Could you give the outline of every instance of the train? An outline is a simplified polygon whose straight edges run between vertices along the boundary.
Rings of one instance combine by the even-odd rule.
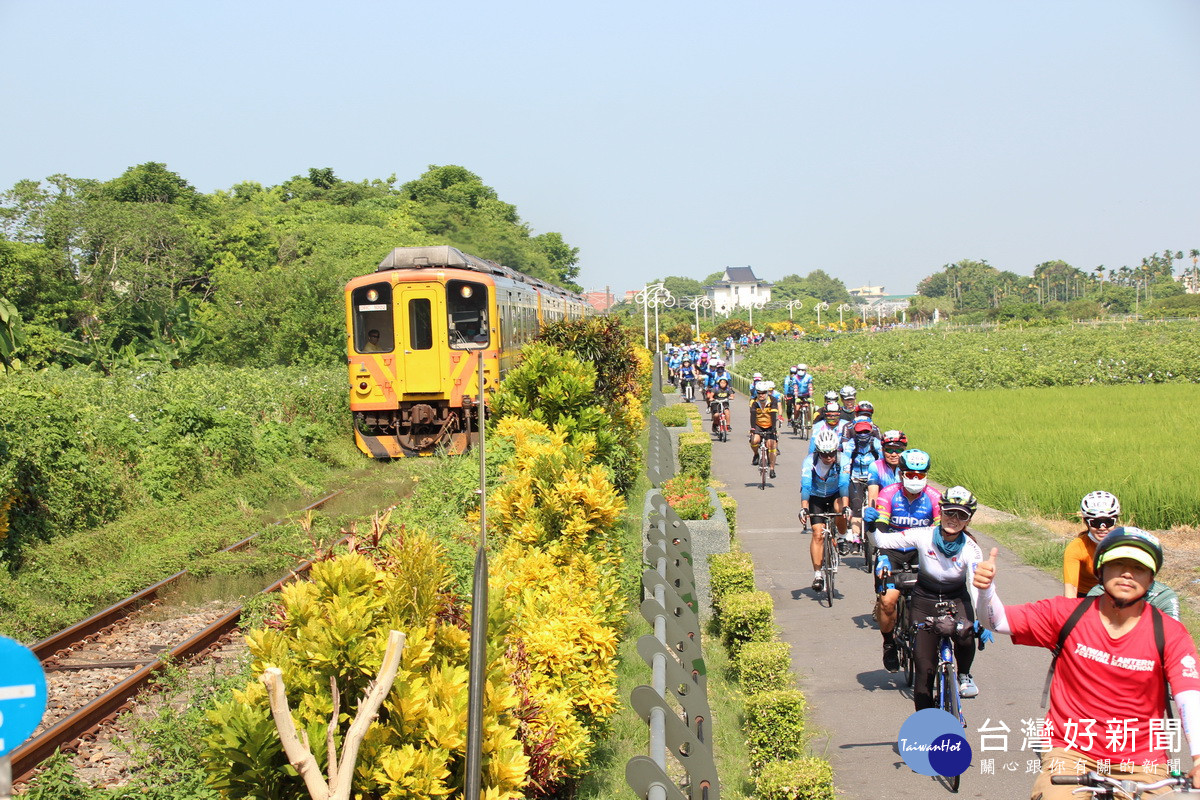
[[[588,316],[594,310],[581,295],[449,246],[397,247],[385,256],[374,272],[351,279],[345,286],[346,325],[350,404],[356,445],[363,454],[379,459],[426,456],[442,451],[457,455],[467,450],[478,429],[479,353],[483,354],[484,403],[518,359],[522,345],[536,337],[545,324]]]

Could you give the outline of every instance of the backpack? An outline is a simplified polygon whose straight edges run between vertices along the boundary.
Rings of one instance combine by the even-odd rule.
[[[1042,709],[1046,707],[1053,674],[1057,660],[1070,633],[1082,617],[1098,600],[1100,596],[1089,596],[1081,600],[1061,628],[1056,644],[1052,650],[1052,658],[1046,678],[1041,704]],[[1159,609],[1147,602],[1145,607],[1151,611],[1154,636],[1158,652],[1160,666],[1166,691],[1166,718],[1173,718],[1172,699],[1166,671],[1165,654],[1165,638],[1162,613]]]

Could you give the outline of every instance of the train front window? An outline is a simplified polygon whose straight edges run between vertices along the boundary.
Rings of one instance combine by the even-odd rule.
[[[410,347],[414,350],[427,350],[433,348],[433,338],[431,300],[424,298],[418,298],[409,300],[408,306]]]
[[[386,282],[356,288],[352,293],[354,349],[360,353],[371,353],[392,352],[394,348],[394,331],[392,311],[392,286]]]
[[[488,314],[488,288],[485,284],[458,280],[451,280],[446,283],[449,338],[450,346],[455,349],[485,349],[489,345]]]

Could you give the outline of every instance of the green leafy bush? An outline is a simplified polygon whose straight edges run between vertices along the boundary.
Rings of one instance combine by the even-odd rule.
[[[748,591],[726,594],[721,601],[721,631],[724,643],[734,658],[743,645],[750,642],[765,642],[773,640],[776,635],[776,629],[773,619],[773,601],[768,593],[761,591]]]
[[[711,473],[712,451],[712,443],[711,438],[708,434],[692,432],[679,434],[678,452],[681,473],[696,475],[705,480],[709,478]]]
[[[745,734],[752,765],[758,770],[768,763],[796,759],[803,756],[805,750],[804,719],[807,703],[802,693],[796,689],[781,689],[759,693],[747,697],[745,707]]]
[[[745,691],[749,694],[787,688],[794,684],[794,675],[791,670],[791,649],[790,644],[780,641],[750,642],[742,646],[733,662],[734,673]]]
[[[727,493],[719,491],[717,494],[719,502],[726,516],[728,523],[731,542],[736,536],[736,523],[738,503],[734,497]]]
[[[749,552],[734,550],[727,552],[709,555],[710,585],[714,610],[719,613],[726,596],[746,592],[753,592],[755,587],[753,562]]]
[[[760,800],[835,800],[832,765],[826,760],[810,756],[797,759],[770,763],[764,766],[756,779],[756,797]]]
[[[689,425],[689,419],[682,405],[677,404],[665,406],[657,410],[655,414],[665,427],[681,427]]]

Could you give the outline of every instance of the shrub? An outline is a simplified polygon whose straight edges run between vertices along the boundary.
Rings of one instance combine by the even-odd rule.
[[[780,641],[752,642],[743,645],[733,663],[734,672],[746,693],[754,693],[789,688],[794,681],[794,675],[791,670],[790,644]]]
[[[696,475],[683,474],[670,479],[664,483],[661,493],[682,520],[700,520],[712,518],[714,511],[709,488],[705,480]]]
[[[805,746],[804,727],[804,715],[807,705],[804,695],[797,689],[782,689],[755,694],[747,697],[745,705],[745,733],[751,762],[755,769],[761,769],[766,764],[800,758],[804,755]]]
[[[836,796],[833,785],[833,772],[829,761],[815,757],[806,757],[798,759],[771,763],[764,766],[756,780],[756,797],[760,800],[834,800]]]
[[[717,492],[718,500],[726,516],[728,524],[731,541],[736,537],[736,521],[738,504],[735,498],[729,494],[724,492]]]
[[[775,637],[776,631],[773,619],[773,601],[768,593],[761,591],[739,592],[725,595],[721,602],[721,630],[724,642],[734,658],[741,646],[750,642],[769,642]]]
[[[664,426],[669,427],[681,427],[689,425],[689,420],[682,405],[678,405],[663,406],[654,413]]]
[[[709,478],[711,473],[712,445],[710,435],[703,433],[692,432],[679,434],[679,454],[680,472],[696,475],[705,480]]]
[[[321,769],[326,767],[325,731],[332,709],[331,678],[335,679],[343,702],[335,739],[340,743],[354,714],[354,706],[380,668],[389,629],[401,630],[408,637],[395,683],[364,739],[355,771],[354,788],[365,796],[431,798],[461,791],[466,745],[468,633],[456,624],[465,614],[444,591],[449,582],[442,547],[424,535],[408,533],[370,554],[352,553],[313,565],[310,582],[288,584],[281,592],[281,609],[267,627],[247,635],[256,677],[269,666],[281,668],[297,728],[307,736]],[[284,756],[261,681],[255,680],[208,714],[215,731],[204,742],[211,785],[227,797],[286,798],[305,796],[304,784]],[[485,787],[489,795],[516,800],[525,780],[527,760],[516,737],[518,696],[498,652],[488,664],[484,726]]]
[[[699,409],[695,403],[682,403],[681,405],[693,431],[699,433],[704,431],[701,415]]]
[[[724,597],[733,594],[754,591],[754,565],[749,553],[737,550],[709,555],[710,585],[713,609],[719,613]]]

